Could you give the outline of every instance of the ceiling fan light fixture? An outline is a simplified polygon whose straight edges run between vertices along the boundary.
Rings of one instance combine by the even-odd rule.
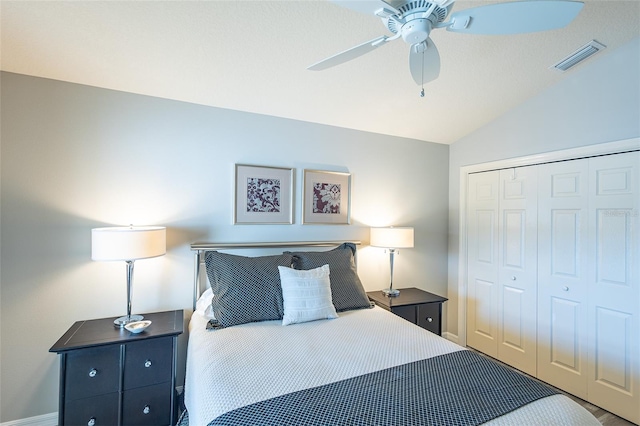
[[[566,57],[557,63],[550,67],[550,69],[554,69],[561,72],[565,72],[597,53],[606,48],[606,46],[594,40],[593,40],[588,43]]]

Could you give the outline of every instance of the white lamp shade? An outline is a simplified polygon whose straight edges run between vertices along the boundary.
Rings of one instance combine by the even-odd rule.
[[[100,261],[125,261],[156,257],[166,254],[166,227],[148,226],[150,227],[116,227],[96,228],[92,229],[92,259]]]
[[[371,228],[370,233],[370,245],[372,246],[386,248],[410,248],[414,247],[414,229],[411,227],[387,227],[383,228]]]

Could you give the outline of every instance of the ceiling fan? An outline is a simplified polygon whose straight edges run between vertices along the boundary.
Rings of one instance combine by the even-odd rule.
[[[313,70],[323,70],[354,59],[401,37],[410,46],[409,63],[410,72],[415,82],[420,85],[436,79],[440,72],[440,58],[437,48],[429,36],[433,29],[444,28],[448,31],[461,33],[474,34],[504,35],[551,30],[561,28],[569,24],[578,14],[583,6],[583,2],[566,0],[529,0],[494,4],[476,7],[450,13],[455,0],[330,0],[338,5],[379,17],[385,26],[393,35],[383,35],[311,65],[306,69]],[[425,96],[423,88],[420,96]]]

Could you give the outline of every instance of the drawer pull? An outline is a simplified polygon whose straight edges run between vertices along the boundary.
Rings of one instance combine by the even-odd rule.
[[[152,363],[151,360],[146,360],[144,364],[145,367],[147,368],[151,367]]]
[[[95,377],[97,374],[97,370],[94,368],[90,370],[88,374],[91,378]],[[93,422],[94,421],[96,420],[92,418]]]
[[[149,405],[145,405],[144,410],[143,408],[143,412],[145,415],[150,413],[150,409]]]
[[[88,421],[87,426],[95,426],[96,422],[96,419],[93,417]]]
[[[429,322],[433,322],[433,321],[432,317],[427,317],[427,321]]]

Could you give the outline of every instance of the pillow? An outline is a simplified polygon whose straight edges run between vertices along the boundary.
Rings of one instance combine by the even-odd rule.
[[[333,304],[337,312],[345,311],[354,309],[369,308],[372,306],[368,298],[356,271],[354,256],[356,251],[355,244],[351,243],[344,243],[333,250],[322,252],[296,252],[290,253],[293,257],[293,268],[300,270],[307,270],[312,269],[328,264],[330,269],[330,281]]]
[[[278,266],[291,266],[292,256],[288,254],[273,256],[249,257],[226,254],[208,250],[205,255],[206,268],[213,293],[212,304],[213,313],[222,328],[251,322],[283,319],[283,303]]]
[[[328,264],[315,269],[303,271],[281,266],[278,267],[281,281],[284,309],[282,325],[286,325],[306,322],[323,319],[333,319],[338,317],[332,302],[330,282],[330,269]]]
[[[212,301],[213,293],[211,288],[207,288],[207,289],[198,299],[196,303],[196,308],[195,312],[210,320],[215,319],[215,315],[213,314]]]

